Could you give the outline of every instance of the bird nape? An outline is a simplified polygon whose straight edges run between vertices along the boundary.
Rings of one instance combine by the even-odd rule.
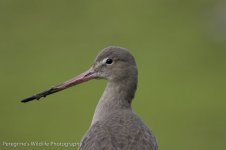
[[[106,149],[111,150],[115,149],[126,150],[158,150],[156,139],[152,132],[132,110],[131,104],[136,91],[137,85],[137,76],[138,76],[136,63],[134,58],[130,52],[126,49],[121,47],[111,46],[103,49],[96,57],[95,62],[89,70],[69,80],[44,91],[29,97],[22,100],[22,102],[27,102],[35,99],[39,99],[46,96],[76,85],[92,79],[104,79],[108,81],[105,89],[98,103],[89,129],[83,137],[79,146],[79,150],[104,150]]]

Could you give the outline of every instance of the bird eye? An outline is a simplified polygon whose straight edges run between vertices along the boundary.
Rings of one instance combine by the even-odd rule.
[[[112,64],[113,60],[108,58],[106,61],[106,64]]]

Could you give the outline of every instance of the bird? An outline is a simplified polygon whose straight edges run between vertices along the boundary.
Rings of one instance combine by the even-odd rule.
[[[103,79],[107,80],[107,84],[103,93],[96,107],[90,127],[83,137],[79,145],[79,150],[157,150],[158,146],[157,141],[151,129],[146,126],[137,114],[133,111],[131,103],[134,98],[137,87],[138,79],[138,71],[135,59],[128,49],[117,46],[109,46],[100,51],[90,69],[79,75],[67,81],[52,87],[49,89],[24,99],[21,102],[25,103],[34,100],[38,100],[43,97],[57,92],[92,79]]]

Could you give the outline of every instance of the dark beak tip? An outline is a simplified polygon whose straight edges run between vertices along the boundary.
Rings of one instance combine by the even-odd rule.
[[[20,101],[23,103],[25,103],[36,99],[37,100],[38,100],[43,97],[45,97],[56,92],[60,91],[62,89],[55,88],[51,88],[47,90],[46,90],[32,96],[26,98]]]
[[[20,101],[23,103],[24,103],[34,100],[35,99],[37,99],[33,96],[26,98]]]

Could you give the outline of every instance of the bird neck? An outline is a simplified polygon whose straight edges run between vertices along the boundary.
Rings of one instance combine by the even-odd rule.
[[[125,109],[123,110],[127,109],[131,110],[131,106],[132,100],[135,94],[137,85],[137,77],[133,78],[128,78],[121,81],[108,81],[107,85],[104,92],[99,101],[94,114],[92,124],[105,118],[110,113],[120,110]]]

